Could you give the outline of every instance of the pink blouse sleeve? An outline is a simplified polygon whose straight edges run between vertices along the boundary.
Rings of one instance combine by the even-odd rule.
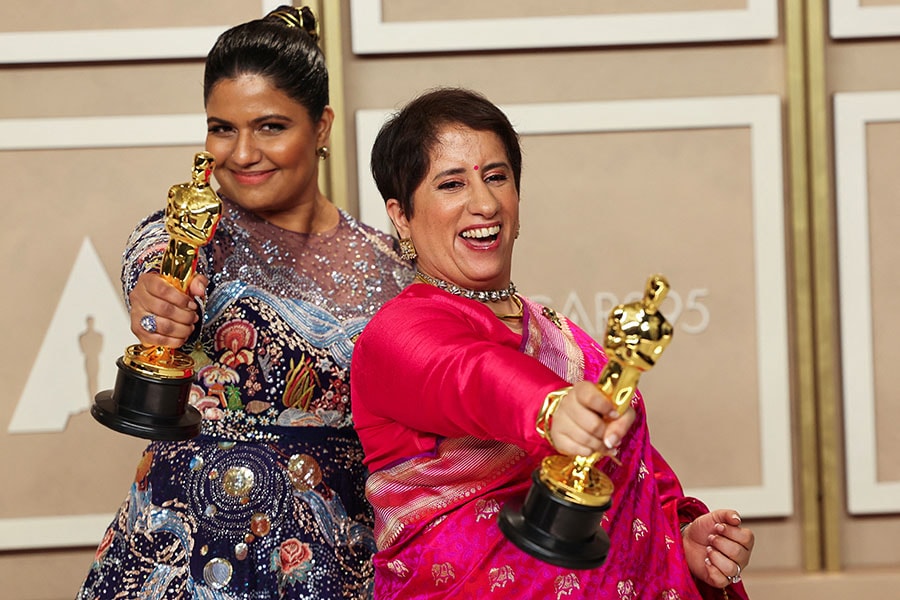
[[[550,448],[535,431],[535,419],[545,396],[551,391],[564,387],[567,383],[537,361],[520,352],[521,336],[511,331],[484,306],[440,296],[424,299],[408,291],[388,303],[367,326],[355,346],[351,370],[354,420],[370,461],[374,446],[402,445],[402,440],[391,440],[390,435],[419,436],[419,451],[432,450],[437,438],[471,436],[513,443],[529,451]],[[383,448],[375,448],[377,464],[404,456],[382,457]],[[381,427],[381,435],[367,429]]]

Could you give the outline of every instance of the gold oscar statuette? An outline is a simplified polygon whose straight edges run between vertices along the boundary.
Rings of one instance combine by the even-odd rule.
[[[595,466],[606,453],[596,452],[589,456],[575,456],[553,455],[546,457],[532,475],[532,485],[523,503],[508,502],[502,510],[497,522],[506,537],[522,550],[548,563],[572,569],[588,569],[597,567],[605,561],[610,545],[608,536],[601,526],[603,515],[610,507],[614,486],[609,477]],[[612,401],[621,415],[631,404],[641,374],[653,367],[673,336],[673,327],[658,310],[669,289],[669,284],[663,275],[653,275],[648,279],[643,298],[636,302],[616,306],[609,315],[604,346],[608,361],[601,372],[597,385],[601,392]]]
[[[201,414],[187,402],[194,374],[194,363],[190,355],[174,348],[136,344],[128,347],[117,362],[118,372],[114,389],[97,393],[91,413],[99,422],[116,431],[143,438],[165,440],[181,440],[196,436],[200,431]],[[200,248],[211,240],[221,216],[222,202],[209,183],[215,160],[209,152],[200,152],[194,155],[191,181],[173,186],[169,189],[164,222],[170,238],[160,264],[160,276],[185,293],[195,273]]]

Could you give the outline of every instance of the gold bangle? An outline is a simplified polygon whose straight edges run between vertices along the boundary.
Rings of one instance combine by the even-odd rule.
[[[561,400],[572,390],[572,386],[569,386],[549,393],[545,398],[538,414],[535,427],[538,434],[550,444],[555,449],[550,433],[553,416],[558,407]]]

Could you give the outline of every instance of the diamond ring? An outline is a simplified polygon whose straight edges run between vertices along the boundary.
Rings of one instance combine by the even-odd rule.
[[[140,319],[140,325],[143,329],[149,333],[153,334],[157,332],[157,325],[156,316],[152,314],[148,314]]]

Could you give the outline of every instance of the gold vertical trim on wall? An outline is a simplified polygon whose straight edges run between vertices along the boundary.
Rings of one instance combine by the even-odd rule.
[[[796,372],[800,451],[801,515],[804,544],[804,565],[807,571],[822,570],[835,571],[840,569],[841,480],[839,475],[838,404],[836,374],[837,324],[835,310],[834,224],[830,196],[829,126],[825,72],[825,46],[827,39],[824,3],[820,0],[786,0],[784,4],[788,73],[788,120],[789,124],[794,278],[796,306],[795,340],[798,358]]]
[[[343,61],[343,28],[340,0],[318,0],[307,3],[321,18],[322,46],[329,73],[329,86],[330,104],[336,114],[330,140],[331,155],[325,162],[323,190],[332,202],[342,209],[349,210],[348,195],[348,152],[346,140],[346,123],[349,116],[345,114],[345,107]]]
[[[803,538],[803,566],[808,571],[816,571],[822,568],[821,508],[819,501],[819,443],[816,402],[814,315],[810,221],[810,181],[807,107],[807,54],[804,1],[786,1],[784,5],[785,39],[787,58],[787,100],[793,273],[795,362],[796,408],[799,448],[800,515]]]
[[[821,528],[823,568],[829,571],[840,570],[840,528],[842,513],[841,450],[838,437],[839,425],[838,367],[837,354],[839,346],[836,295],[837,286],[833,212],[830,185],[830,150],[825,45],[828,40],[825,3],[821,0],[806,0],[806,16],[808,132],[810,174],[813,282],[817,414],[819,445],[819,474],[821,501]]]

